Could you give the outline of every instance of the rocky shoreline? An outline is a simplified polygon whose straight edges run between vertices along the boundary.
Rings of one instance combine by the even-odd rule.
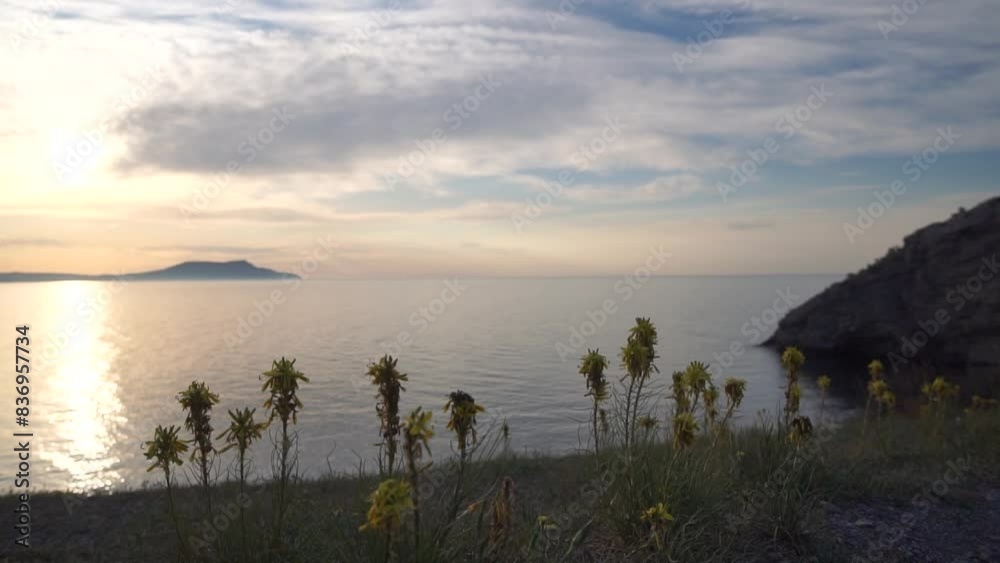
[[[906,237],[903,246],[892,249],[886,256],[864,270],[848,277],[789,313],[781,322],[768,344],[777,347],[793,345],[816,353],[880,359],[894,372],[913,369],[919,366],[950,367],[964,369],[1000,367],[1000,200],[998,196],[970,210],[961,210],[946,221],[925,227]]]

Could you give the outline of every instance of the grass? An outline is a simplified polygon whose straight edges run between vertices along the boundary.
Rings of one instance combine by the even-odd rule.
[[[797,448],[789,442],[784,427],[765,417],[751,427],[730,432],[713,448],[711,437],[703,435],[680,453],[666,443],[647,443],[628,450],[612,448],[600,454],[552,458],[495,454],[487,437],[471,456],[463,477],[469,496],[456,520],[448,520],[456,468],[448,462],[422,476],[421,503],[425,529],[451,528],[446,545],[425,542],[419,553],[407,548],[409,541],[389,550],[383,535],[360,530],[370,506],[369,495],[381,482],[377,476],[334,476],[289,484],[284,541],[276,548],[268,538],[273,500],[265,484],[248,486],[247,538],[239,526],[239,485],[228,482],[214,487],[217,509],[215,523],[206,526],[200,488],[175,488],[175,504],[193,561],[215,562],[520,561],[748,561],[776,549],[820,560],[832,551],[821,533],[824,522],[820,502],[845,503],[872,498],[902,502],[941,477],[949,462],[967,462],[979,479],[996,481],[1000,443],[979,438],[1000,432],[1000,413],[995,409],[948,420],[936,433],[929,432],[926,419],[893,414],[882,421],[881,444],[871,434],[861,441],[861,419],[832,424],[820,420],[809,442]],[[61,526],[98,536],[106,561],[178,561],[180,554],[162,490],[148,490],[84,498]],[[505,477],[510,479],[508,498],[510,518],[500,542],[490,536],[493,508]],[[38,559],[27,559],[14,552],[11,561],[72,561],[76,555],[68,544],[44,560],[44,547],[32,551]],[[642,520],[645,512],[661,504],[672,519],[661,527]],[[59,495],[37,495],[32,505],[66,511]],[[103,515],[109,519],[95,528],[80,525]],[[411,522],[404,514],[401,525],[406,528]]]

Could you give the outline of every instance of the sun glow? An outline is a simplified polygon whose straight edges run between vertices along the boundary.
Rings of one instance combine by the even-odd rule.
[[[71,490],[89,490],[112,487],[121,483],[122,479],[114,467],[120,462],[115,447],[122,442],[121,430],[127,422],[119,395],[118,374],[113,370],[114,360],[118,354],[110,313],[107,307],[92,307],[105,289],[105,284],[85,282],[51,284],[47,324],[55,328],[51,341],[42,344],[39,368],[36,375],[40,408],[47,412],[49,428],[44,430],[48,437],[42,444],[41,456],[48,458],[54,467],[66,473],[64,487]]]

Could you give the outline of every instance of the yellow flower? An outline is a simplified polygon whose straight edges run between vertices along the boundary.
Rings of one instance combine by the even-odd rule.
[[[367,514],[367,523],[361,526],[359,530],[366,530],[370,529],[387,532],[394,532],[399,529],[405,513],[413,508],[410,484],[406,481],[390,479],[382,482],[370,497],[371,505]]]
[[[649,526],[650,530],[650,540],[658,552],[662,551],[664,547],[664,540],[669,523],[673,521],[674,517],[668,512],[664,503],[660,502],[655,506],[649,508],[644,511],[641,516],[641,521]]]
[[[537,525],[540,529],[545,530],[551,530],[558,529],[558,525],[550,518],[544,515],[540,515],[537,519]]]
[[[476,423],[476,414],[486,411],[484,407],[477,404],[472,396],[462,390],[458,390],[449,394],[449,399],[444,408],[444,412],[450,412],[450,418],[446,428],[454,431],[458,440],[459,450],[463,452],[466,450],[469,435],[471,435],[473,445],[477,442]]]
[[[806,416],[799,416],[792,420],[791,425],[792,429],[789,435],[789,440],[797,446],[808,440],[813,432],[813,426],[810,418]]]
[[[727,397],[731,409],[735,410],[740,406],[744,398],[747,383],[745,380],[733,378],[730,378],[725,381],[724,391]]]
[[[896,398],[895,394],[890,391],[886,390],[881,394],[878,398],[879,403],[883,405],[890,412],[894,410],[896,403]]]
[[[656,505],[644,511],[641,517],[641,522],[649,524],[666,523],[674,520],[674,517],[668,512],[664,503],[661,502]]]
[[[676,449],[681,450],[693,444],[695,436],[699,429],[698,424],[690,413],[685,413],[677,415],[673,419],[674,445]]]
[[[168,427],[157,426],[154,432],[154,439],[145,443],[145,457],[149,460],[154,460],[152,464],[148,467],[147,472],[160,468],[169,473],[171,464],[182,465],[180,455],[189,449],[187,443],[177,437],[181,428],[172,425]]]
[[[832,382],[829,376],[825,375],[821,375],[817,380],[818,387],[825,393],[829,390]]]
[[[787,369],[797,371],[805,362],[805,356],[797,347],[787,347],[783,353],[782,358],[782,364]]]

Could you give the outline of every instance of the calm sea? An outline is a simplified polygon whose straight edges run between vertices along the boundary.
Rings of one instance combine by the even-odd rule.
[[[441,409],[449,392],[461,387],[489,409],[480,423],[507,418],[513,449],[553,453],[574,451],[586,442],[588,403],[577,361],[589,346],[614,358],[636,316],[650,316],[660,331],[659,382],[694,359],[712,364],[717,381],[736,376],[749,381],[741,420],[749,422],[760,409],[776,410],[782,377],[777,353],[755,346],[767,337],[789,302],[796,306],[839,279],[835,276],[653,278],[643,283],[623,278],[555,279],[481,279],[377,281],[309,280],[296,285],[285,282],[68,282],[0,285],[0,333],[13,350],[16,325],[29,324],[31,342],[30,423],[33,489],[89,489],[135,487],[150,479],[140,447],[157,424],[181,424],[184,419],[174,396],[192,380],[205,380],[223,399],[214,416],[217,431],[226,424],[226,409],[262,405],[259,376],[279,356],[293,357],[311,381],[301,391],[304,409],[299,420],[301,469],[308,475],[355,468],[359,459],[371,459],[377,437],[373,392],[365,377],[366,364],[387,352],[400,357],[399,368],[410,375],[401,406],[404,413],[421,404],[434,411],[439,436],[432,446],[436,457],[450,452]],[[814,372],[804,376],[804,410],[814,413],[818,405]],[[13,384],[3,386],[3,404],[8,405],[7,435],[25,429],[15,426]],[[258,466],[267,468],[269,443],[255,451]],[[10,455],[0,457],[5,476],[16,472]],[[615,359],[609,376],[616,381],[623,374]],[[827,409],[844,409],[847,405],[833,398]],[[657,408],[663,417],[667,406],[661,398]]]

